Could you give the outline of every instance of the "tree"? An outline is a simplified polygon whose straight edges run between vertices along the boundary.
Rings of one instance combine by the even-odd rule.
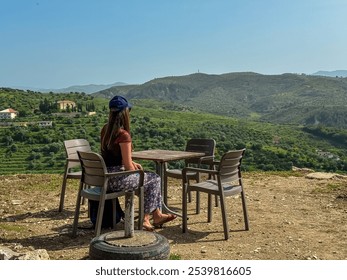
[[[44,98],[44,101],[41,100],[39,106],[39,110],[43,113],[48,113],[50,111],[51,107],[50,103],[47,98]]]
[[[18,148],[16,144],[12,144],[10,148],[11,152],[17,152]]]
[[[4,137],[2,142],[4,142],[6,146],[10,146],[13,142],[14,141],[12,137],[10,136],[6,136]]]

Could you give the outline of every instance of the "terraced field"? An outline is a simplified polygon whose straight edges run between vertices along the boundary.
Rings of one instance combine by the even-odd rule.
[[[62,142],[67,139],[82,138],[88,139],[97,152],[98,148],[99,136],[99,127],[89,120],[84,120],[81,122],[67,124],[65,120],[58,120],[54,122],[54,127],[41,128],[25,127],[5,127],[0,128],[0,175],[21,174],[36,174],[43,173],[60,174],[64,172],[65,158],[65,150]],[[5,142],[9,138],[10,143]]]
[[[2,175],[13,174],[41,173],[44,171],[50,173],[62,173],[64,165],[65,159],[65,155],[61,152],[55,154],[53,158],[49,155],[40,155],[38,159],[28,160],[31,156],[33,154],[33,150],[40,145],[34,145],[30,147],[24,147],[26,145],[16,144],[18,149],[16,152],[9,153],[6,148],[0,146],[0,170]]]

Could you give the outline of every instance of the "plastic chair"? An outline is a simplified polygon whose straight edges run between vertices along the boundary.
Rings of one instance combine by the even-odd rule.
[[[80,179],[82,174],[81,170],[75,170],[76,168],[80,169],[80,162],[77,154],[77,150],[88,152],[92,150],[88,141],[84,139],[73,139],[64,141],[64,145],[66,154],[66,161],[64,175],[61,190],[59,208],[59,212],[63,212],[65,196],[67,181],[67,179]]]
[[[201,168],[205,165],[210,166],[208,167],[213,168],[214,155],[216,143],[214,139],[189,139],[186,145],[186,151],[195,152],[204,152],[206,156],[195,158],[185,160],[185,167],[193,166],[196,167]],[[166,168],[164,175],[164,198],[165,198],[164,202],[167,206],[168,179],[169,177],[178,179],[183,180],[182,169],[170,169]],[[194,180],[199,183],[200,179],[200,176],[198,172],[193,171],[187,173],[188,179],[190,180]],[[196,198],[196,213],[198,214],[200,211],[199,204],[200,206],[200,197],[197,191]],[[191,195],[189,191],[189,203],[191,200]]]
[[[77,228],[80,210],[81,199],[84,198],[96,201],[99,201],[99,205],[95,228],[95,233],[96,237],[100,235],[104,210],[105,201],[109,199],[113,199],[113,229],[116,225],[116,220],[115,216],[116,212],[116,198],[126,195],[124,191],[107,193],[107,187],[109,178],[111,177],[134,174],[139,174],[139,178],[138,187],[135,192],[139,198],[139,214],[138,225],[139,229],[142,229],[144,210],[144,192],[143,190],[144,174],[143,170],[125,171],[110,173],[108,171],[102,156],[96,153],[90,152],[85,152],[77,151],[81,163],[82,173],[77,198],[72,232],[72,236],[75,237],[77,233]]]
[[[245,149],[230,151],[224,154],[221,159],[216,170],[193,168],[188,167],[183,169],[183,177],[184,184],[182,196],[183,213],[182,224],[182,229],[183,233],[187,232],[187,221],[188,217],[187,212],[187,196],[189,191],[194,191],[203,192],[208,194],[208,222],[212,222],[212,195],[219,196],[220,200],[224,232],[224,236],[226,240],[229,238],[229,229],[227,219],[227,212],[225,200],[225,197],[241,194],[242,205],[245,225],[245,230],[249,230],[249,224],[246,203],[241,171],[241,164],[245,151]],[[214,176],[214,180],[209,179],[195,184],[190,184],[188,174],[195,171],[208,174]]]

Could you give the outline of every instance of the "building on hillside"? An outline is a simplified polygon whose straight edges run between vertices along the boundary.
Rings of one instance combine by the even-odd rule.
[[[25,122],[13,122],[13,126],[27,127],[29,123],[30,124],[31,123]]]
[[[71,110],[76,107],[76,103],[72,101],[67,100],[63,100],[61,101],[57,101],[60,110],[67,110],[65,109],[70,108]]]
[[[13,110],[15,109],[9,108],[1,111],[0,112],[0,119],[13,119],[17,117],[18,113],[18,111]]]
[[[38,121],[37,124],[39,127],[52,127],[52,123],[53,125],[52,121]]]

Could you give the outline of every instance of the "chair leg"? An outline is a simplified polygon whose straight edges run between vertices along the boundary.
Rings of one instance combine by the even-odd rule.
[[[72,233],[72,237],[76,237],[77,233],[77,229],[79,216],[80,213],[81,197],[82,184],[81,182],[77,196],[76,206],[75,211],[73,224]]]
[[[244,217],[245,226],[245,230],[249,230],[249,222],[247,209],[245,195],[243,191],[241,193],[242,204]]]
[[[196,191],[196,214],[200,214],[200,192],[198,191]],[[200,173],[198,173],[198,175],[195,179],[197,183],[199,183],[201,178],[200,177]]]
[[[212,220],[212,195],[210,194],[208,194],[208,222],[211,222]]]
[[[200,212],[200,192],[198,191],[196,191],[196,214],[199,214]]]
[[[218,197],[219,196],[215,195],[215,207],[218,207],[219,206],[219,202]],[[208,179],[216,180],[216,176],[214,175],[209,175]],[[214,166],[213,165],[211,166],[210,167],[211,170],[215,170]]]
[[[98,211],[96,222],[95,229],[95,237],[96,237],[100,236],[101,232],[101,229],[103,217],[105,203],[105,199],[101,199],[99,202],[99,206]]]
[[[187,212],[187,186],[185,183],[182,188],[182,232],[185,233],[186,233],[188,229],[187,222],[188,217]]]
[[[223,223],[224,234],[225,240],[228,240],[229,236],[229,228],[227,220],[226,208],[224,196],[223,194],[221,195],[220,196],[221,211]]]
[[[217,194],[215,197],[215,207],[218,207],[219,206],[219,202]]]
[[[67,170],[65,170],[64,175],[63,181],[61,189],[60,200],[59,207],[58,211],[61,212],[62,212],[64,205],[65,194],[67,181]]]
[[[188,194],[188,202],[191,203],[192,202],[192,198],[191,191],[189,191]]]
[[[164,177],[163,192],[162,197],[163,195],[163,202],[166,204],[164,205],[168,205],[167,203],[168,187],[168,177],[165,173]]]

